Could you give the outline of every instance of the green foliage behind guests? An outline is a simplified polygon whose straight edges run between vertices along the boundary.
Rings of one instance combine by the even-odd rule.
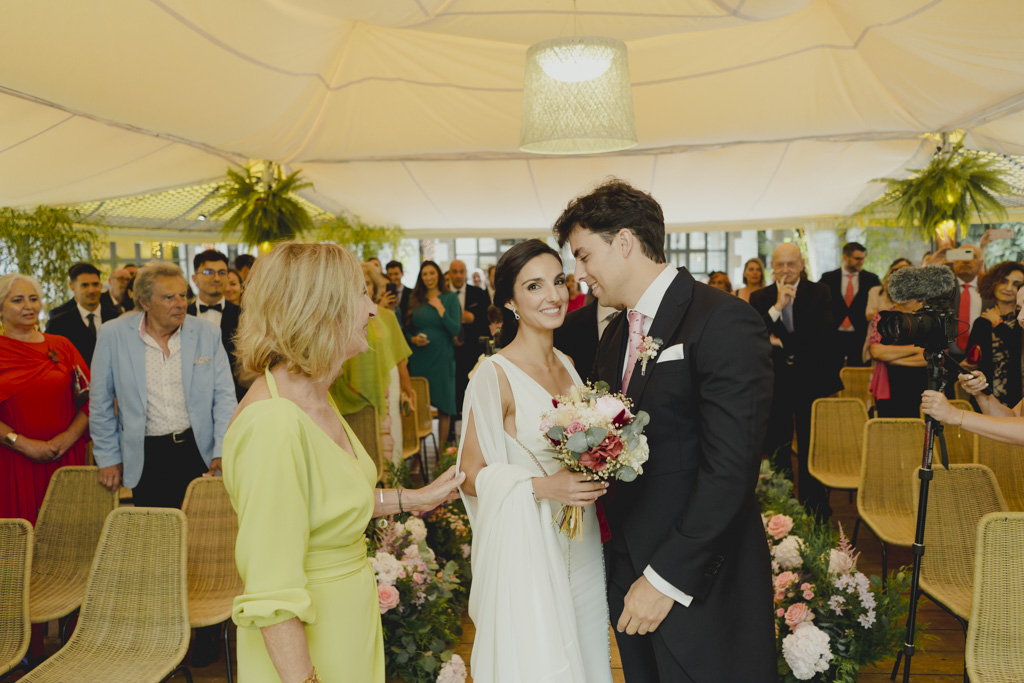
[[[76,211],[66,208],[39,206],[30,212],[8,207],[0,208],[0,273],[17,272],[35,277],[42,285],[45,302],[51,305],[67,298],[67,269],[78,261],[92,261],[102,244],[99,229],[75,224],[79,217]]]

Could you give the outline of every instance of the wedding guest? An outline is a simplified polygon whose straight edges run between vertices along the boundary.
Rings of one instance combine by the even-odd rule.
[[[370,257],[367,262],[374,266],[378,271],[378,272],[383,273],[383,268],[380,261],[377,257]]]
[[[116,310],[118,315],[121,315],[127,311],[132,309],[133,303],[128,297],[126,292],[128,282],[132,279],[130,274],[125,268],[113,270],[108,280],[108,290],[100,295],[100,306],[104,308],[108,308]]]
[[[220,470],[221,446],[230,416],[237,404],[228,357],[221,342],[219,328],[186,314],[186,282],[180,267],[157,260],[140,269],[135,284],[139,310],[106,324],[98,341],[94,366],[89,424],[100,483],[115,491],[122,483],[133,490],[134,503],[139,506],[180,507],[188,484],[196,477]]]
[[[574,276],[571,273],[566,275],[566,286],[569,292],[569,299],[567,307],[567,312],[571,312],[581,308],[586,304],[586,295],[581,292]]]
[[[116,309],[101,307],[100,303],[101,293],[100,271],[93,265],[86,263],[76,263],[69,270],[69,285],[73,293],[74,306],[56,315],[52,315],[46,327],[46,334],[62,336],[70,340],[87,364],[91,364],[98,332],[103,323],[116,318],[119,314]]]
[[[992,301],[983,297],[978,288],[978,279],[983,267],[982,254],[976,245],[965,244],[960,247],[960,251],[965,251],[971,255],[971,259],[950,261],[957,278],[957,285],[955,297],[953,301],[953,310],[958,311],[958,334],[948,350],[955,360],[960,361],[964,359],[969,348],[968,341],[976,320],[980,318],[982,312],[993,305]],[[937,252],[931,263],[936,264],[940,252]],[[942,256],[942,262],[946,262],[946,255]]]
[[[34,523],[53,472],[62,466],[87,464],[88,422],[88,403],[76,403],[74,376],[79,371],[80,398],[89,380],[89,367],[72,343],[65,337],[38,332],[37,324],[42,302],[41,288],[34,278],[18,274],[0,275],[0,330],[0,483],[0,518],[19,517]]]
[[[131,279],[134,279],[137,275],[139,268],[136,264],[132,263],[128,263],[123,266],[124,269],[127,270]]]
[[[457,295],[461,313],[461,328],[455,340],[455,410],[457,415],[461,411],[470,372],[475,366],[484,349],[479,339],[488,336],[487,308],[491,305],[491,301],[485,290],[476,287],[467,283],[466,264],[460,260],[455,260],[450,263],[449,274],[452,292]]]
[[[492,265],[487,268],[487,278],[486,287],[488,295],[493,302],[494,294],[494,282],[496,265]]]
[[[764,264],[760,258],[755,257],[750,259],[745,263],[742,280],[745,286],[736,291],[736,295],[745,301],[749,302],[751,293],[765,287]]]
[[[1024,280],[1024,266],[1017,262],[1007,261],[995,265],[979,280],[978,291],[982,298],[994,300],[996,305],[985,310],[975,322],[967,344],[968,351],[978,346],[981,355],[976,362],[971,351],[967,357],[967,363],[976,366],[990,381],[995,398],[1008,407],[1014,406],[1022,399],[1021,328],[1017,321],[1017,298]]]
[[[255,265],[256,258],[250,254],[240,254],[235,257],[234,266],[239,272],[243,285],[245,282],[251,269]]]
[[[393,287],[394,292],[398,300],[397,308],[399,320],[404,323],[408,310],[409,301],[412,291],[410,288],[404,286],[402,279],[404,275],[404,268],[401,261],[393,260],[387,263],[386,270],[386,275]]]
[[[575,369],[586,383],[595,379],[594,365],[600,339],[611,320],[619,313],[617,309],[600,305],[595,296],[590,302],[566,315],[563,324],[554,331],[554,346],[572,359]]]
[[[878,275],[863,269],[867,248],[856,242],[849,242],[842,247],[842,268],[824,273],[819,282],[830,287],[834,321],[837,323],[836,349],[839,365],[855,366],[863,366],[862,353],[867,334],[868,322],[865,312],[870,289],[880,284]]]
[[[483,275],[481,269],[474,269],[472,273],[471,279],[474,286],[481,289],[485,289],[483,282]]]
[[[865,308],[865,316],[868,321],[873,320],[875,316],[879,311],[890,310],[894,304],[889,298],[887,292],[887,287],[889,278],[894,271],[904,267],[911,267],[912,264],[909,259],[901,257],[892,262],[887,271],[880,284],[873,286],[868,293],[868,299]]]
[[[428,510],[451,498],[465,477],[451,469],[428,486],[417,490],[375,489],[376,467],[335,407],[327,391],[346,360],[368,349],[364,332],[376,309],[364,290],[364,276],[355,257],[337,245],[285,242],[258,260],[247,283],[246,312],[241,321],[238,350],[244,370],[261,375],[238,407],[224,441],[224,479],[239,525],[234,556],[245,588],[234,602],[232,618],[237,625],[239,680],[254,683],[270,681],[301,682],[336,681],[384,683],[385,669],[378,591],[366,549],[365,532],[371,517]]]
[[[330,393],[343,415],[357,412],[369,403],[376,408],[384,441],[382,450],[386,457],[399,462],[402,458],[402,439],[400,406],[402,393],[412,399],[414,393],[409,377],[407,361],[412,352],[406,340],[394,311],[378,305],[377,314],[369,323],[367,337],[369,349],[345,361],[340,375],[331,386]],[[372,300],[377,304],[386,293],[387,280],[371,263],[363,263],[362,268],[365,286]]]
[[[873,362],[869,390],[875,400],[876,416],[882,418],[917,418],[919,414],[921,392],[927,387],[926,361],[921,347],[910,345],[897,345],[883,344],[876,327],[881,316],[877,314],[869,326],[867,344],[870,358]],[[890,310],[909,313],[919,310],[923,302],[912,300],[891,305]]]
[[[234,268],[229,268],[224,288],[224,296],[227,301],[237,306],[241,307],[241,302],[243,290],[242,278],[238,270]]]
[[[212,249],[196,254],[193,259],[194,273],[192,279],[198,291],[197,300],[189,304],[186,310],[187,314],[209,322],[221,329],[221,341],[231,365],[237,400],[245,394],[245,388],[239,380],[235,360],[235,336],[241,312],[240,307],[226,300],[224,289],[229,274],[226,255]]]
[[[461,328],[461,312],[456,294],[450,292],[439,267],[435,262],[428,260],[423,263],[410,299],[404,327],[406,337],[412,346],[412,355],[409,362],[409,371],[412,376],[428,378],[431,403],[438,409],[439,443],[447,443],[452,416],[458,411],[455,396],[455,377],[456,373],[454,341]]]
[[[711,271],[708,282],[709,286],[717,288],[728,293],[732,293],[732,286],[728,276],[725,272],[719,271]]]

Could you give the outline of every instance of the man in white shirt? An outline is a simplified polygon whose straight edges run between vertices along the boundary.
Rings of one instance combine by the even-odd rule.
[[[241,312],[240,307],[226,300],[224,293],[228,272],[227,257],[219,251],[211,249],[195,255],[193,261],[195,271],[192,279],[198,291],[197,299],[188,306],[187,313],[220,327],[222,343],[233,368],[235,368],[235,336]],[[236,382],[236,397],[241,400],[250,381],[239,384],[237,372],[232,372]]]
[[[468,275],[466,265],[463,261],[456,259],[451,262],[448,272],[452,291],[458,295],[461,312],[461,330],[455,342],[456,376],[456,409],[461,411],[466,389],[468,384],[468,377],[484,350],[479,338],[489,336],[487,310],[490,304],[490,298],[485,290],[468,284],[467,279]]]
[[[957,278],[956,294],[953,303],[953,308],[958,314],[959,321],[957,339],[950,345],[949,352],[958,361],[965,359],[967,349],[967,342],[974,323],[984,310],[994,305],[994,301],[982,299],[978,289],[978,277],[982,270],[983,259],[981,250],[976,245],[964,244],[959,249],[971,256],[966,260],[951,260],[950,263]]]
[[[100,306],[101,288],[100,271],[92,264],[81,262],[69,267],[69,286],[73,294],[72,301],[62,306],[62,312],[52,316],[45,329],[45,333],[63,336],[69,339],[79,352],[87,364],[91,365],[98,332],[103,323],[119,316],[116,309]]]

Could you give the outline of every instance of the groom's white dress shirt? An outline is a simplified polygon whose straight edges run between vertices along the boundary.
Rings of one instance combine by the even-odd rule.
[[[657,312],[666,293],[677,274],[677,268],[667,264],[664,269],[655,279],[640,298],[634,308],[629,310],[636,310],[644,316],[643,325],[643,331],[644,337],[648,335]],[[649,564],[642,573],[654,587],[665,596],[686,607],[690,605],[693,598],[672,585],[655,572]],[[628,354],[626,354],[620,375],[625,375]]]

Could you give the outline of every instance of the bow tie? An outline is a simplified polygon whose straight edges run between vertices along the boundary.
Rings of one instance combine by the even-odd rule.
[[[201,313],[205,312],[209,310],[214,310],[219,312],[223,312],[223,306],[221,303],[215,304],[217,305],[208,306],[201,304],[199,306],[199,312]]]

